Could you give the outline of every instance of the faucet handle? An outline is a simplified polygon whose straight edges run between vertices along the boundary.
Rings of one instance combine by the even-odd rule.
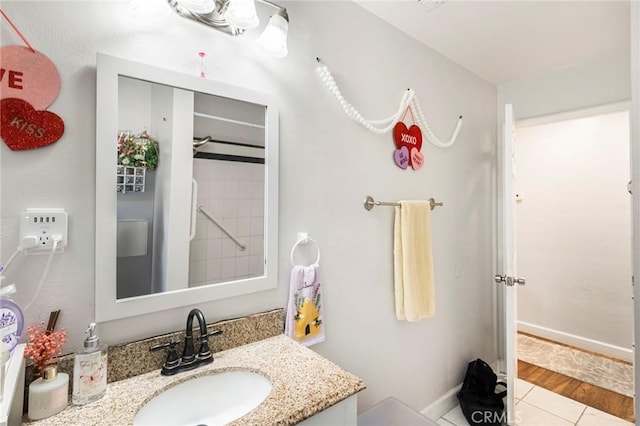
[[[209,337],[212,337],[218,335],[223,334],[222,330],[218,329],[214,330],[213,330],[202,336],[200,338],[201,341],[207,341]]]
[[[166,348],[168,348],[167,356],[164,364],[162,369],[170,369],[178,365],[179,359],[176,349],[177,341],[170,341],[170,342],[154,345],[148,349],[153,352]]]
[[[208,338],[217,335],[222,334],[222,331],[218,329],[210,331],[206,334],[199,336],[200,346],[197,357],[201,359],[212,358],[212,355],[209,348],[208,343]]]

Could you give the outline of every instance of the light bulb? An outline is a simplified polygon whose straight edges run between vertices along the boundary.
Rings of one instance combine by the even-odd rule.
[[[271,17],[268,25],[263,33],[257,40],[258,45],[265,51],[276,58],[283,58],[287,56],[288,52],[287,45],[288,21],[286,18],[286,11],[284,11],[284,17],[280,12]]]
[[[226,14],[226,19],[229,25],[242,29],[249,29],[256,28],[259,24],[259,19],[256,10],[254,0],[229,0],[229,5]]]

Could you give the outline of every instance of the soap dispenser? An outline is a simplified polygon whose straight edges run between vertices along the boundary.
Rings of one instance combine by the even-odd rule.
[[[95,333],[96,323],[91,323],[86,331],[88,335],[84,342],[84,346],[76,352],[74,361],[72,402],[76,405],[83,405],[98,400],[106,394],[107,378],[107,347],[99,344],[99,338]]]

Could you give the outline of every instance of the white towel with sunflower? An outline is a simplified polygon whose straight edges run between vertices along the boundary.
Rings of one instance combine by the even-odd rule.
[[[321,296],[321,284],[319,279],[318,264],[314,264],[309,266],[304,266],[298,265],[294,266],[291,272],[290,285],[290,291],[285,324],[285,334],[305,346],[308,346],[325,341],[325,337],[323,321],[323,304]]]

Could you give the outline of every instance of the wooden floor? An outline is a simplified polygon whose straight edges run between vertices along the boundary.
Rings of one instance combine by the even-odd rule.
[[[611,414],[634,423],[633,402],[633,398],[628,397],[581,381],[519,360],[518,363],[518,377],[523,380],[597,409]]]
[[[602,358],[608,359],[616,362],[625,364],[629,365],[633,365],[633,363],[599,353],[587,350],[583,348],[578,347],[555,341],[556,340],[549,339],[529,333],[521,331],[518,331],[517,334],[521,334],[533,338],[551,343],[555,345],[570,348],[576,350],[596,356]]]

